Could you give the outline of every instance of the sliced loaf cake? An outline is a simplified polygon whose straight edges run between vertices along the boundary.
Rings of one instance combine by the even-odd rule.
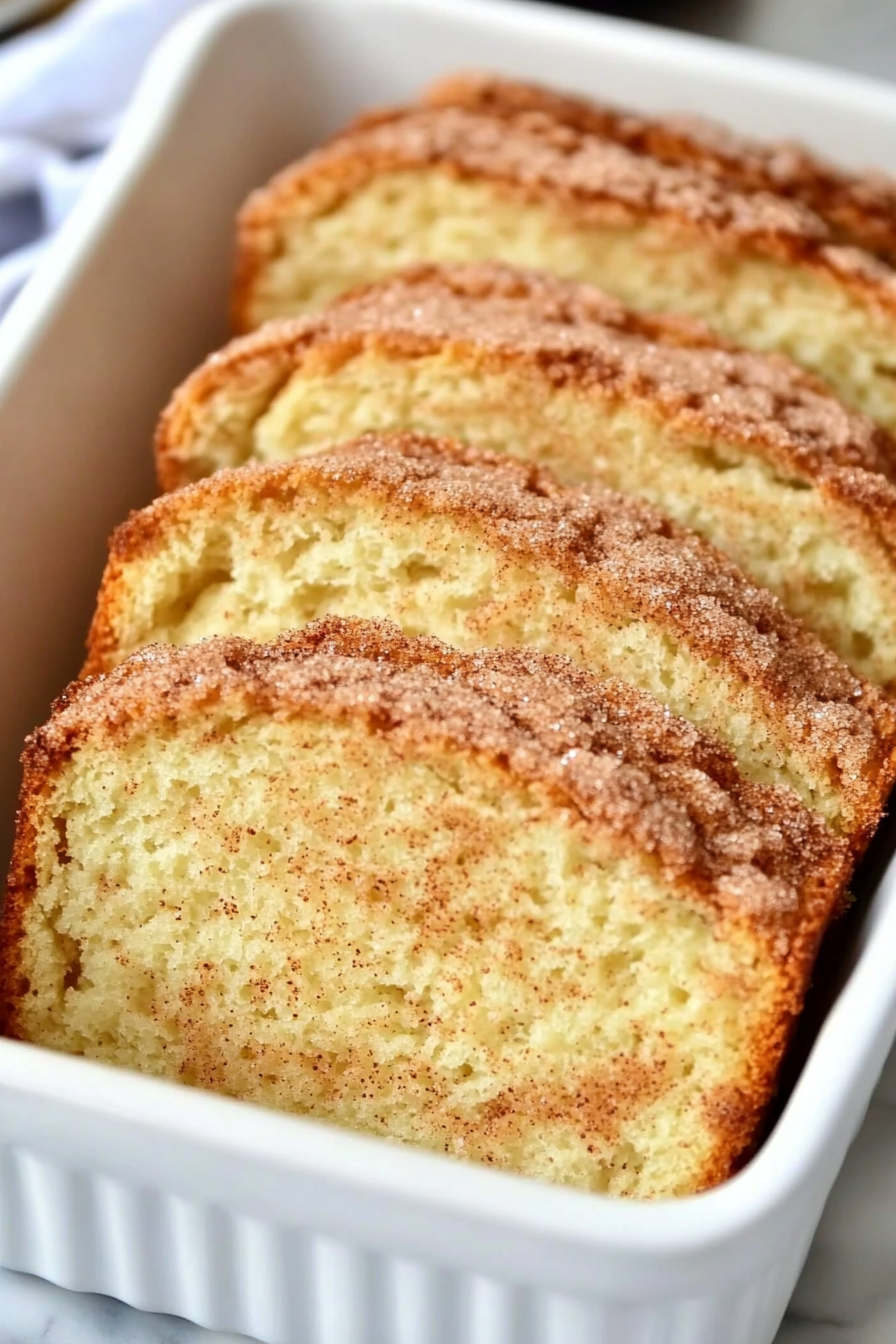
[[[842,892],[848,849],[790,794],[743,781],[728,754],[630,688],[526,651],[466,655],[377,626],[329,621],[265,647],[225,638],[185,650],[150,648],[108,676],[72,687],[28,744],[15,852],[0,938],[0,1002],[7,1035],[589,1191],[644,1198],[692,1193],[725,1179],[754,1147],[821,935]]]
[[[860,850],[876,825],[896,767],[896,707],[879,689],[862,680],[715,549],[637,500],[603,489],[562,487],[549,471],[497,454],[410,434],[365,437],[341,451],[288,463],[226,470],[155,501],[115,532],[91,631],[87,672],[105,671],[148,643],[188,644],[212,635],[237,634],[264,641],[327,614],[394,619],[407,634],[432,634],[460,648],[527,646],[568,656],[594,671],[616,673],[730,746],[750,778],[790,786]]]
[[[890,428],[896,427],[896,274],[872,254],[841,245],[825,220],[797,200],[777,194],[736,189],[699,167],[667,164],[548,116],[509,119],[482,108],[416,106],[360,124],[282,173],[250,198],[241,214],[234,311],[240,329],[319,308],[340,293],[416,262],[497,259],[596,284],[636,309],[683,312],[701,317],[727,337],[751,349],[783,352],[830,383],[841,396]]]
[[[857,412],[848,410],[810,376],[785,359],[733,349],[703,326],[684,319],[638,316],[592,288],[490,263],[418,267],[349,296],[317,317],[267,327],[214,355],[178,390],[162,419],[156,441],[159,479],[166,490],[245,461],[284,461],[371,429],[412,428],[459,439],[547,464],[568,483],[594,479],[644,497],[718,546],[759,583],[766,585],[858,673],[884,686],[896,685],[896,487],[893,437]]]
[[[608,139],[664,164],[699,168],[736,190],[769,192],[793,199],[823,218],[836,241],[874,254],[890,265],[896,264],[896,179],[879,171],[850,172],[822,158],[794,141],[762,141],[738,135],[716,122],[691,115],[652,116],[537,85],[482,72],[464,72],[444,78],[426,90],[422,102],[433,107],[462,107],[513,120],[547,117],[583,133]]]

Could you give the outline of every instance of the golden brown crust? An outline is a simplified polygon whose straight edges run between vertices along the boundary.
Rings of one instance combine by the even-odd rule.
[[[596,487],[564,488],[549,471],[507,457],[415,434],[369,434],[337,451],[281,465],[248,467],[222,472],[160,499],[125,522],[114,535],[89,642],[87,671],[102,670],[115,653],[117,611],[126,591],[127,562],[154,549],[179,518],[261,498],[276,498],[284,507],[317,491],[329,497],[367,497],[389,507],[447,515],[474,526],[509,559],[557,568],[576,589],[579,601],[612,602],[635,618],[657,624],[702,660],[720,664],[743,684],[751,686],[780,721],[790,741],[827,772],[834,763],[855,843],[860,846],[870,839],[896,771],[896,708],[880,690],[859,678],[786,612],[770,593],[751,584],[726,557],[640,500]]]
[[[745,192],[764,191],[791,198],[818,214],[830,228],[835,241],[875,254],[889,265],[896,265],[896,180],[880,172],[850,173],[817,157],[803,146],[792,142],[762,142],[737,135],[719,124],[692,115],[649,116],[486,73],[463,72],[439,81],[424,92],[423,103],[435,107],[463,107],[510,120],[542,115],[584,134],[608,138],[641,155],[651,157],[664,164],[696,167]]]
[[[392,358],[413,358],[447,351],[491,368],[526,367],[557,387],[569,384],[609,401],[641,403],[681,433],[717,437],[765,458],[777,469],[815,483],[830,477],[830,489],[839,499],[853,499],[875,530],[896,550],[896,488],[861,489],[865,473],[896,475],[896,442],[889,432],[839,401],[813,377],[782,356],[754,354],[731,346],[700,323],[685,318],[638,315],[592,287],[492,262],[417,266],[343,297],[326,312],[301,321],[271,323],[214,354],[178,389],[161,419],[156,438],[157,471],[162,489],[176,489],[190,480],[190,443],[206,403],[227,387],[256,399],[258,419],[287,380],[311,356],[318,366],[337,367],[368,350]]]
[[[463,654],[428,638],[407,639],[389,624],[327,619],[265,646],[234,638],[210,640],[186,649],[153,647],[138,654],[107,676],[72,685],[55,704],[49,722],[29,738],[23,758],[25,774],[0,945],[0,1027],[15,1035],[18,1004],[28,990],[19,967],[19,941],[35,885],[34,822],[57,774],[84,744],[111,745],[143,732],[167,731],[191,715],[221,712],[354,718],[411,752],[445,744],[485,756],[517,780],[545,789],[563,809],[567,819],[628,852],[651,857],[682,896],[699,901],[719,922],[719,937],[728,921],[749,926],[762,942],[768,974],[776,983],[774,1014],[743,1067],[738,1083],[705,1100],[705,1112],[718,1140],[698,1185],[706,1188],[732,1174],[771,1096],[778,1065],[803,998],[818,943],[842,893],[850,865],[849,851],[787,791],[744,782],[727,751],[619,680],[596,678],[561,659],[522,650]]]
[[[236,698],[265,714],[302,713],[363,719],[372,731],[393,733],[409,746],[442,742],[492,758],[527,783],[544,785],[600,833],[608,832],[633,852],[653,855],[668,881],[684,881],[720,912],[729,911],[788,935],[779,952],[790,955],[789,935],[805,917],[804,893],[828,903],[835,875],[840,882],[849,865],[849,848],[787,790],[743,780],[729,751],[642,693],[615,678],[598,678],[562,658],[522,649],[462,653],[428,637],[407,638],[393,624],[329,617],[263,646],[235,637],[210,639],[189,647],[149,646],[106,675],[73,683],[54,704],[50,720],[27,740],[24,762],[28,781],[25,798],[41,791],[66,760],[86,742],[115,741]]]
[[[290,217],[310,218],[331,210],[382,172],[432,168],[460,178],[493,181],[522,200],[549,202],[586,220],[623,225],[648,219],[676,231],[698,234],[722,253],[744,252],[819,270],[877,307],[896,314],[896,274],[869,253],[840,245],[824,220],[797,200],[766,192],[742,192],[694,167],[662,164],[610,140],[588,135],[548,117],[508,119],[459,107],[413,107],[368,119],[279,174],[265,187],[251,194],[240,215],[233,313],[239,331],[252,326],[251,305],[257,277],[279,249],[281,224]]]

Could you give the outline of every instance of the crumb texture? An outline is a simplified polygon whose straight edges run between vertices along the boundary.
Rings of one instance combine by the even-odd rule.
[[[503,79],[499,76],[470,72],[445,78],[426,90],[425,103],[434,106],[458,106],[512,119],[550,118],[585,134],[608,138],[643,156],[665,164],[698,167],[737,190],[768,191],[794,199],[821,217],[839,243],[867,250],[892,265],[896,260],[896,180],[878,171],[850,173],[818,157],[798,143],[787,141],[763,142],[735,134],[726,127],[694,115],[677,113],[655,118],[534,85]]]
[[[880,691],[861,680],[786,614],[770,594],[751,585],[724,557],[641,502],[605,490],[561,487],[550,472],[494,454],[416,435],[369,436],[328,455],[222,473],[155,502],[116,533],[91,636],[89,670],[108,668],[148,642],[189,644],[215,634],[237,634],[264,640],[328,614],[396,620],[407,634],[432,634],[459,648],[530,647],[565,654],[589,669],[618,674],[728,745],[752,779],[789,786],[861,848],[877,819],[893,773],[894,710]]]
[[[645,1198],[696,1191],[728,1176],[755,1135],[823,927],[842,888],[847,850],[790,796],[742,781],[726,753],[622,683],[596,680],[561,660],[508,652],[470,656],[378,626],[332,620],[263,648],[230,638],[184,650],[148,649],[108,677],[74,687],[29,746],[0,985],[13,1033],[30,1040],[584,1189]]]
[[[622,492],[638,494],[721,548],[757,582],[769,588],[858,673],[883,686],[896,685],[896,493],[892,436],[843,404],[789,361],[728,348],[701,325],[682,319],[640,317],[592,288],[491,263],[418,267],[352,295],[318,318],[266,329],[223,350],[187,381],[166,412],[157,438],[160,481],[169,489],[246,461],[285,461],[370,430],[415,429],[534,459],[573,484],[598,477]]]
[[[27,741],[13,858],[0,918],[0,1034],[587,1192],[646,1200],[699,1193],[734,1175],[759,1145],[818,950],[896,779],[896,503],[896,182],[842,172],[795,146],[757,144],[696,120],[647,118],[491,76],[460,75],[432,87],[415,107],[371,112],[251,196],[239,216],[233,315],[244,336],[207,360],[173,396],[155,439],[162,496],[113,535],[82,672]]]
[[[893,349],[896,324],[896,280],[889,266],[856,248],[840,246],[826,221],[795,199],[769,192],[738,190],[696,166],[669,165],[548,118],[508,120],[479,109],[430,106],[359,126],[285,172],[250,198],[241,216],[235,312],[241,328],[318,309],[337,295],[414,263],[497,260],[597,285],[637,310],[687,313],[701,318],[726,337],[757,351],[781,351],[825,379],[847,401],[893,429],[896,425]]]

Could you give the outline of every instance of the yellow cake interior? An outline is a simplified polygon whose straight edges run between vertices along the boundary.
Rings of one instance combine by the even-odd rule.
[[[647,1197],[692,1190],[711,1157],[730,1089],[747,1077],[763,1015],[772,1010],[777,978],[755,934],[732,919],[721,932],[705,907],[674,892],[649,861],[616,855],[538,787],[524,785],[489,760],[436,746],[405,748],[355,722],[245,713],[231,704],[116,741],[86,742],[47,785],[36,815],[36,895],[27,912],[21,1031],[46,1045],[586,1189]]]
[[[320,368],[312,353],[263,415],[259,405],[256,419],[241,398],[239,385],[219,392],[196,419],[186,464],[194,479],[245,461],[283,462],[349,439],[369,429],[413,429],[443,435],[543,463],[571,484],[599,478],[620,491],[645,497],[664,512],[714,542],[759,583],[776,593],[790,612],[802,619],[859,674],[880,685],[896,683],[896,567],[888,550],[869,525],[857,533],[854,516],[844,506],[758,456],[708,436],[678,433],[643,406],[608,402],[573,387],[557,388],[526,366],[499,368],[450,351],[414,358],[394,358],[370,349],[333,368]]]
[[[406,634],[430,634],[460,649],[526,646],[568,656],[593,671],[613,673],[650,694],[731,747],[746,775],[760,782],[787,784],[839,829],[844,801],[835,772],[827,774],[792,742],[787,723],[763,702],[760,693],[719,662],[702,660],[669,630],[599,601],[599,593],[581,591],[552,565],[509,560],[477,523],[374,499],[339,498],[337,491],[319,495],[307,481],[288,504],[240,502],[221,495],[165,531],[163,540],[124,566],[116,599],[114,664],[148,643],[187,645],[217,634],[237,634],[262,642],[328,614],[394,620]]]
[[[880,314],[827,275],[810,267],[698,245],[684,229],[677,234],[671,225],[617,226],[579,220],[573,213],[524,200],[489,182],[462,179],[436,169],[384,172],[320,213],[277,220],[278,249],[254,278],[247,315],[250,325],[315,310],[346,290],[383,277],[414,262],[498,260],[594,284],[636,309],[680,312],[699,316],[725,335],[752,350],[781,351],[825,377],[842,397],[882,423],[896,429],[896,362],[892,316]]]

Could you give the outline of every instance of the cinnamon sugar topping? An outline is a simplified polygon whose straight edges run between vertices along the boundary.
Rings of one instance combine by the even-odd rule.
[[[896,475],[896,446],[891,435],[862,414],[845,406],[814,378],[782,356],[757,354],[733,347],[699,323],[685,318],[637,315],[594,288],[493,263],[418,266],[343,298],[326,314],[282,331],[283,346],[358,336],[398,341],[405,336],[435,348],[460,341],[492,354],[498,360],[514,357],[533,361],[554,382],[593,385],[619,400],[645,399],[679,421],[766,450],[775,461],[813,476],[833,464]],[[245,339],[262,349],[278,336],[273,332]],[[246,345],[244,358],[252,358],[253,345]]]
[[[824,241],[830,236],[822,220],[809,209],[769,193],[739,193],[691,169],[648,160],[615,143],[585,135],[548,117],[531,116],[524,122],[508,122],[460,108],[410,108],[390,119],[356,127],[304,161],[308,171],[361,153],[381,170],[386,166],[449,165],[458,171],[509,181],[522,187],[548,188],[572,199],[614,201],[634,212],[676,215],[743,238],[765,235],[788,235],[797,239]]]
[[[525,782],[544,786],[586,823],[629,849],[653,856],[671,880],[688,880],[711,903],[784,928],[801,918],[800,896],[818,870],[835,871],[847,862],[847,849],[787,791],[744,782],[728,752],[642,694],[614,678],[597,679],[563,659],[521,650],[462,654],[430,638],[407,639],[391,624],[328,618],[262,647],[238,638],[216,638],[183,650],[153,645],[108,675],[73,685],[56,703],[49,723],[28,740],[28,771],[51,771],[85,741],[142,731],[214,704],[239,701],[264,713],[360,717],[371,731],[388,734],[403,751],[441,742],[491,757]]]
[[[831,771],[858,834],[866,835],[878,819],[881,790],[893,774],[896,709],[881,690],[856,675],[785,610],[774,596],[753,584],[721,552],[637,499],[593,486],[565,487],[547,470],[506,456],[412,433],[369,434],[332,452],[279,465],[258,465],[223,471],[161,499],[129,520],[112,538],[110,571],[156,546],[182,514],[187,521],[196,509],[210,517],[265,498],[310,501],[319,491],[328,509],[334,499],[376,500],[381,507],[423,517],[443,514],[476,530],[499,556],[537,571],[542,564],[560,572],[576,595],[576,605],[592,604],[596,619],[644,620],[730,680],[758,694],[782,741],[789,741],[827,775]],[[90,658],[99,661],[110,635],[103,620],[96,622]]]
[[[465,73],[443,79],[426,91],[423,102],[434,107],[454,106],[483,111],[497,117],[526,120],[535,115],[547,116],[581,133],[609,138],[638,154],[652,157],[662,163],[697,168],[742,191],[767,191],[796,200],[819,215],[833,232],[834,240],[875,253],[892,265],[896,260],[896,181],[880,172],[850,173],[829,163],[795,142],[760,142],[736,134],[724,126],[689,114],[650,116],[488,74]]]
[[[775,260],[813,265],[849,283],[888,309],[896,308],[896,273],[872,254],[842,243],[840,235],[816,212],[796,198],[764,190],[743,189],[686,162],[666,163],[538,112],[508,119],[465,107],[431,106],[384,112],[362,120],[327,145],[286,170],[249,199],[240,219],[245,242],[258,229],[263,236],[282,209],[307,194],[323,209],[330,209],[360,184],[379,173],[433,167],[462,178],[486,178],[529,200],[550,200],[559,208],[571,207],[580,217],[625,227],[634,220],[651,219],[709,235],[715,249],[734,252],[746,249]]]

